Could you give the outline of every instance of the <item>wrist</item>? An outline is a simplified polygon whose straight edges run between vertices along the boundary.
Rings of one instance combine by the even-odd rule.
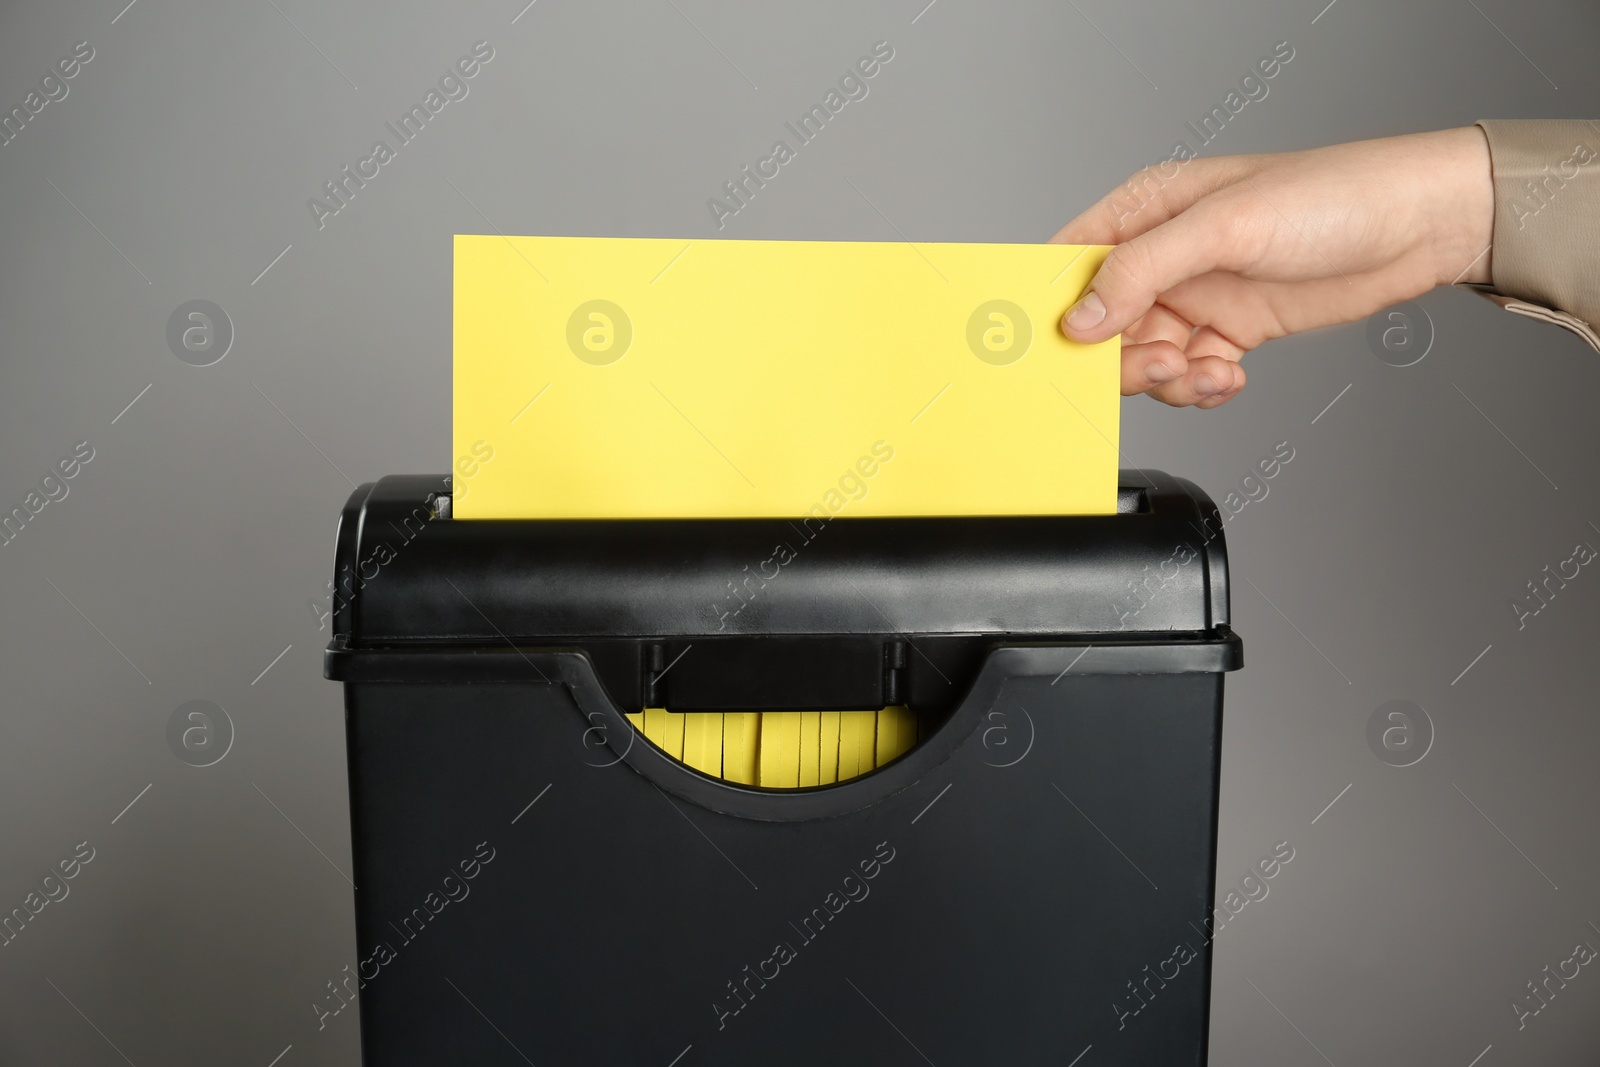
[[[1432,200],[1431,241],[1435,255],[1437,284],[1461,283],[1488,284],[1492,281],[1491,265],[1495,202],[1491,160],[1487,138],[1482,129],[1476,125],[1422,135],[1436,141],[1439,186]]]

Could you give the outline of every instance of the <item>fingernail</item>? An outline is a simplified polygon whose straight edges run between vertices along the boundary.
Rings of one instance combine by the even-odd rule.
[[[1065,320],[1068,327],[1078,331],[1085,331],[1093,328],[1104,320],[1106,313],[1106,307],[1097,293],[1091,291],[1078,301],[1068,313]]]
[[[1169,381],[1178,376],[1179,372],[1162,363],[1154,363],[1147,367],[1146,372],[1147,380],[1154,384],[1160,384]]]
[[[1220,387],[1211,375],[1204,373],[1195,375],[1193,382],[1194,391],[1199,395],[1205,397],[1213,396],[1220,391]]]

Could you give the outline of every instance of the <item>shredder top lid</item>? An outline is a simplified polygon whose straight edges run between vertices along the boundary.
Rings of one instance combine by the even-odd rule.
[[[1211,633],[1228,626],[1228,579],[1222,515],[1203,491],[1187,480],[1153,470],[1123,470],[1117,515],[968,518],[849,518],[814,519],[538,520],[456,520],[448,517],[449,476],[389,476],[357,488],[340,518],[332,611],[335,638],[351,649],[440,643],[478,645],[620,637],[876,634],[994,635],[1021,639],[1100,634]]]

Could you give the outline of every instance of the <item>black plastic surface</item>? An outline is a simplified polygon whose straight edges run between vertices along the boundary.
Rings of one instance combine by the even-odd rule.
[[[854,783],[872,802],[826,817],[778,822],[715,810],[664,787],[618,751],[648,745],[625,726],[596,727],[565,684],[352,683],[347,689],[362,1034],[366,1067],[654,1064],[705,1067],[932,1064],[1067,1064],[1092,1044],[1089,1061],[1128,1067],[1197,1067],[1205,1063],[1222,674],[1078,675],[1075,669],[1056,683],[1044,675],[1007,679],[953,716],[941,757],[889,789],[888,767]],[[495,856],[467,882],[457,865],[480,852]]]
[[[449,487],[447,478],[391,477],[358,488],[341,517],[335,591],[335,647],[342,652],[374,649],[570,647],[585,650],[613,699],[629,710],[658,705],[682,711],[875,708],[898,702],[938,714],[952,709],[995,641],[1063,643],[1102,634],[1113,644],[1141,634],[1219,635],[1227,631],[1227,564],[1218,510],[1193,484],[1155,471],[1125,471],[1115,516],[784,520],[459,520],[438,518],[435,500]]]
[[[353,610],[337,613],[338,630],[356,647],[376,643],[540,637],[910,633],[1049,634],[1125,631],[1204,631],[1227,623],[1226,564],[1217,509],[1192,483],[1155,471],[1123,471],[1124,488],[1144,491],[1146,511],[1102,516],[688,520],[432,520],[428,500],[447,486],[444,477],[387,477],[357,489],[342,515],[336,588]],[[1130,596],[1130,585],[1166,577],[1164,589],[1141,607]],[[1174,557],[1181,545],[1197,555],[1186,564]]]

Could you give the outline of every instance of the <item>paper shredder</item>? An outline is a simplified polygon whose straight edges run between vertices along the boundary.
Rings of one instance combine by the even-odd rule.
[[[1045,1063],[1192,1066],[1206,1062],[1213,894],[1223,674],[1241,666],[1241,643],[1229,626],[1227,560],[1219,511],[1195,484],[1156,471],[1122,471],[1116,515],[1058,517],[452,521],[448,477],[392,476],[357,488],[340,517],[328,677],[345,685],[362,1044],[366,1067],[452,1063],[702,1065]]]

